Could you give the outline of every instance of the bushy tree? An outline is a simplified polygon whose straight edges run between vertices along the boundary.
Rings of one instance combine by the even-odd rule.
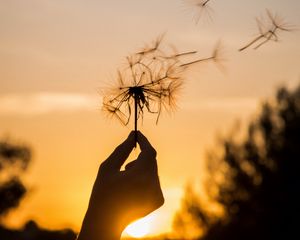
[[[255,120],[248,125],[245,137],[238,140],[232,136],[223,138],[220,145],[222,154],[218,151],[210,153],[207,159],[209,176],[206,186],[208,196],[211,202],[221,207],[222,211],[218,213],[213,212],[208,205],[203,205],[200,197],[191,199],[189,194],[185,196],[182,206],[175,219],[175,228],[179,226],[180,221],[188,216],[204,233],[201,238],[209,240],[214,239],[292,239],[292,236],[297,236],[300,208],[300,182],[299,178],[300,160],[300,87],[292,91],[282,87],[277,91],[275,99],[263,104],[262,109]]]
[[[26,188],[20,178],[21,174],[26,170],[30,162],[31,158],[31,153],[30,149],[26,146],[11,143],[8,141],[0,141],[0,220],[5,215],[12,209],[18,206],[21,200],[27,192]]]

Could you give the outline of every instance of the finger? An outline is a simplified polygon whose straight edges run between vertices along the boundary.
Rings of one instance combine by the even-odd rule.
[[[108,169],[117,170],[119,171],[121,167],[128,157],[135,145],[135,143],[134,132],[132,131],[129,135],[127,139],[116,148],[113,152],[107,159],[104,163]]]
[[[140,170],[147,171],[157,171],[156,152],[156,151],[153,146],[152,146],[148,140],[142,133],[138,131],[138,142],[140,146],[141,152],[138,157],[137,160],[138,164],[136,164],[136,168]]]
[[[136,165],[137,161],[138,160],[135,160],[130,162],[125,166],[125,170],[127,170],[131,169]]]
[[[145,153],[151,157],[155,158],[156,156],[156,151],[152,145],[150,143],[146,137],[139,131],[137,132],[138,136],[137,141],[138,141],[142,154],[143,152]]]

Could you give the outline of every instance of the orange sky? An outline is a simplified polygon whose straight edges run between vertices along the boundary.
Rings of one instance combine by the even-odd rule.
[[[110,0],[2,0],[0,7],[0,135],[27,142],[32,146],[34,154],[33,163],[25,179],[32,190],[19,210],[11,214],[9,220],[10,224],[17,225],[29,218],[34,218],[47,227],[71,226],[79,229],[99,163],[124,139],[131,130],[131,126],[123,127],[118,122],[107,119],[101,113],[101,98],[98,93],[100,88],[113,79],[116,69],[124,63],[124,56],[139,49],[146,43],[153,40],[157,35],[166,32],[165,41],[175,44],[181,50],[198,50],[203,57],[209,55],[216,41],[221,39],[224,47],[226,73],[222,72],[212,64],[205,64],[189,70],[183,91],[179,98],[179,110],[172,115],[164,114],[156,127],[154,117],[147,115],[141,129],[157,149],[161,182],[166,199],[165,205],[155,213],[152,229],[153,234],[170,230],[172,214],[179,205],[182,188],[188,181],[199,182],[203,172],[202,168],[205,150],[214,143],[215,134],[228,131],[236,119],[246,120],[254,115],[261,99],[271,95],[275,88],[283,84],[293,86],[299,81],[300,31],[280,34],[280,43],[270,43],[255,51],[251,49],[241,53],[236,50],[257,34],[254,18],[264,13],[265,7],[277,12],[297,28],[300,23],[300,2],[296,0],[211,1],[212,19],[206,18],[195,24],[192,9],[183,4],[181,0],[124,1]]]

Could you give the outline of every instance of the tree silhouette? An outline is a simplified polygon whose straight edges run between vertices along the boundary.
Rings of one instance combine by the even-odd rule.
[[[71,229],[55,230],[50,230],[39,227],[37,223],[31,220],[24,225],[23,229],[18,230],[14,229],[8,229],[0,226],[0,239],[7,240],[74,240],[76,239],[76,235]]]
[[[29,147],[22,145],[12,143],[8,141],[0,141],[0,221],[4,218],[9,211],[19,206],[20,202],[25,195],[27,190],[21,179],[21,175],[27,168],[31,160],[31,151]],[[76,233],[70,229],[54,230],[50,230],[39,227],[37,223],[31,220],[26,223],[22,229],[9,229],[0,223],[0,239],[7,240],[74,240],[76,237]]]
[[[203,232],[202,239],[279,239],[289,239],[297,235],[300,209],[300,183],[299,179],[300,155],[300,86],[292,92],[283,87],[278,90],[274,101],[264,103],[260,114],[248,125],[246,136],[238,141],[233,135],[221,140],[222,155],[212,151],[207,159],[209,178],[206,184],[207,194],[211,201],[223,210],[217,213],[213,211],[199,198],[190,198],[191,194],[186,194],[181,209],[177,214],[174,224],[176,229],[187,215]],[[185,227],[181,225],[181,229]]]
[[[26,170],[30,162],[31,158],[31,153],[30,149],[26,146],[19,145],[11,143],[7,141],[0,141],[0,200],[0,219],[5,215],[12,209],[18,206],[21,200],[27,192],[26,188],[22,182],[20,178],[21,173]]]

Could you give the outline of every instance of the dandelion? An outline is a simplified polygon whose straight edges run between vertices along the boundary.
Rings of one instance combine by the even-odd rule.
[[[189,66],[199,63],[212,60],[216,60],[218,51],[214,50],[213,55],[206,58],[202,58],[190,59],[196,57],[197,51],[178,52],[175,48],[167,48],[162,46],[162,35],[151,44],[145,47],[139,51],[131,55],[126,57],[126,66],[117,71],[117,86],[109,90],[105,95],[103,99],[103,108],[108,114],[117,118],[122,124],[127,125],[130,121],[132,113],[134,114],[134,129],[137,133],[138,124],[138,120],[143,118],[145,111],[157,115],[156,120],[156,125],[163,109],[170,112],[176,108],[176,95],[181,88],[183,83],[183,73],[187,70]],[[189,58],[187,61],[183,60]]]
[[[256,20],[259,32],[259,35],[256,37],[246,45],[238,50],[242,51],[255,44],[254,49],[257,49],[263,45],[270,41],[274,41],[277,42],[278,40],[278,32],[281,31],[290,31],[292,30],[290,26],[284,21],[284,19],[273,13],[267,9],[266,12],[266,17],[256,18]]]
[[[209,7],[209,2],[212,0],[183,0],[184,4],[188,4],[191,8],[194,13],[194,18],[197,25],[200,20],[202,16],[203,17],[205,14],[211,21],[211,14],[212,10],[210,6]]]

